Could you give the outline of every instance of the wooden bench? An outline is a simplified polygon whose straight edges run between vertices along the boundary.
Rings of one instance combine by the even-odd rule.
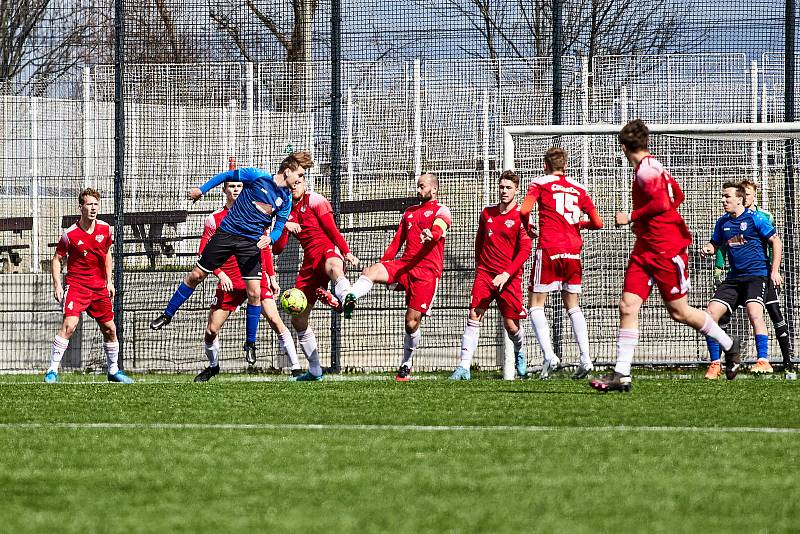
[[[23,231],[31,231],[33,228],[33,217],[11,217],[9,218],[0,218],[0,231],[6,231],[21,235]],[[30,249],[30,244],[14,244],[10,245],[0,245],[0,262],[4,261],[7,254],[9,263],[18,267],[21,264],[22,258],[19,251],[23,250]]]
[[[347,201],[340,202],[340,215],[367,213],[379,213],[383,212],[392,213],[402,213],[409,207],[419,204],[419,199],[416,197],[402,197],[398,198],[374,199],[369,200]],[[346,227],[341,219],[339,224],[341,233],[346,233],[370,231],[391,231],[396,230],[399,220],[395,219],[392,224],[354,227]]]

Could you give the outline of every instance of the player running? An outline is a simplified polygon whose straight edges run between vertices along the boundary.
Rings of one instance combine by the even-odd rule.
[[[299,177],[304,176],[306,170],[314,165],[309,153],[303,151],[290,154],[281,163],[277,174],[273,176],[261,169],[247,168],[226,171],[215,176],[198,188],[189,191],[188,196],[194,202],[210,190],[229,179],[243,182],[243,190],[216,232],[209,242],[193,270],[188,274],[172,296],[163,313],[149,323],[152,329],[159,330],[170,322],[180,306],[191,296],[195,289],[209,274],[219,267],[231,256],[235,256],[246,287],[248,301],[247,305],[245,355],[247,361],[255,361],[255,341],[261,313],[261,249],[276,241],[280,236],[291,209],[291,196],[289,187]],[[265,235],[265,231],[274,223],[272,231]]]
[[[115,291],[112,275],[112,256],[109,251],[113,241],[113,232],[111,226],[97,218],[101,197],[98,191],[88,188],[79,193],[80,219],[63,232],[51,261],[51,270],[55,300],[62,304],[63,322],[53,341],[49,368],[44,377],[46,383],[58,382],[58,371],[63,355],[84,311],[97,322],[104,339],[104,350],[107,362],[107,381],[129,384],[134,381],[118,368],[119,345],[116,334],[112,301]],[[62,287],[61,272],[63,257],[67,259],[66,285]]]
[[[206,382],[219,373],[219,332],[231,313],[247,300],[246,285],[242,277],[235,257],[231,256],[218,268],[213,271],[219,280],[210,308],[204,338],[204,351],[210,364],[195,377],[194,382]],[[281,346],[288,357],[293,377],[302,374],[292,336],[280,318],[274,298],[280,291],[277,283],[270,246],[261,249],[262,270],[261,289],[261,311],[278,337]],[[226,196],[226,205],[215,211],[206,218],[199,248],[200,257],[206,246],[217,230],[242,190],[242,183],[234,180],[224,182],[223,191]],[[255,357],[255,351],[245,355]],[[248,364],[256,363],[253,358]]]
[[[633,211],[629,213],[616,212],[615,221],[616,226],[631,225],[636,239],[625,273],[622,296],[619,303],[620,319],[617,341],[617,357],[614,371],[600,378],[591,380],[589,385],[600,391],[629,391],[631,387],[631,366],[634,351],[639,339],[638,318],[639,310],[650,293],[652,283],[657,286],[668,312],[673,320],[690,326],[707,337],[715,339],[726,351],[726,373],[730,379],[737,373],[740,365],[740,351],[738,338],[731,339],[709,314],[688,304],[688,293],[690,286],[688,267],[688,247],[691,243],[691,235],[677,208],[685,198],[677,182],[648,150],[649,130],[641,120],[637,119],[628,123],[620,130],[619,139],[623,153],[634,167],[632,190]]]
[[[414,353],[421,339],[420,324],[422,317],[430,315],[438,284],[443,271],[445,235],[451,224],[451,211],[437,200],[439,185],[437,176],[430,172],[418,177],[417,194],[420,204],[405,210],[395,235],[379,262],[365,268],[344,299],[344,316],[348,319],[352,316],[357,300],[367,294],[376,282],[385,285],[392,289],[406,292],[405,330],[403,359],[396,375],[398,381],[410,381]],[[400,257],[396,257],[402,245],[405,249]]]
[[[740,305],[745,305],[754,333],[758,358],[756,367],[768,372],[773,372],[768,360],[768,337],[764,314],[768,280],[777,288],[781,285],[782,279],[779,271],[782,247],[774,227],[763,213],[746,209],[744,204],[746,195],[745,187],[733,182],[726,182],[722,187],[722,201],[725,214],[717,220],[710,242],[703,247],[702,252],[707,255],[711,255],[724,246],[731,265],[727,276],[717,288],[705,311],[724,328],[729,322],[732,314]],[[721,373],[719,346],[713,339],[707,339],[711,360],[705,379],[717,379]],[[769,272],[767,256],[763,246],[766,241],[772,247],[772,263]]]
[[[297,377],[296,381],[314,381],[323,379],[323,373],[320,364],[316,337],[309,325],[309,317],[315,303],[319,298],[332,307],[341,309],[340,304],[350,289],[350,284],[345,275],[345,262],[357,267],[359,259],[352,254],[347,243],[337,228],[331,205],[326,198],[315,192],[308,192],[305,178],[301,177],[292,184],[293,206],[281,238],[274,244],[273,251],[277,255],[285,248],[290,234],[294,235],[303,249],[303,261],[294,286],[305,294],[307,301],[307,307],[302,313],[291,318],[292,324],[297,332],[300,345],[309,363],[309,371]],[[325,288],[331,280],[334,284],[335,296],[330,294]]]
[[[771,276],[767,278],[767,286],[764,300],[766,309],[773,324],[780,349],[785,370],[790,371],[793,367],[793,352],[792,339],[788,324],[783,316],[776,287]],[[774,219],[771,213],[761,209],[757,204],[757,185],[752,180],[746,179],[738,183],[745,188],[744,207],[749,210],[763,214],[774,228]],[[720,281],[727,269],[726,264],[726,248],[724,244],[717,248],[714,274],[716,279]],[[773,372],[772,367],[767,359],[758,359],[755,365],[751,368],[751,372],[768,374]],[[773,258],[770,247],[767,251],[768,262],[770,266]],[[713,374],[711,368],[709,368],[709,373]],[[707,378],[713,378],[707,374]],[[714,355],[712,351],[712,362]]]
[[[481,212],[475,242],[475,253],[476,271],[473,285],[469,316],[461,341],[460,363],[449,378],[453,380],[469,380],[471,363],[478,344],[481,322],[491,302],[496,300],[503,319],[503,325],[514,346],[516,371],[521,378],[527,374],[527,364],[523,350],[524,340],[524,331],[519,322],[526,317],[522,299],[522,267],[530,255],[532,245],[531,240],[520,219],[519,208],[516,197],[520,179],[515,172],[508,170],[501,174],[498,185],[499,202],[495,205],[485,207]]]
[[[544,168],[546,175],[534,179],[530,184],[520,212],[523,224],[529,226],[529,217],[534,205],[538,205],[539,227],[539,237],[529,284],[528,311],[533,328],[543,354],[543,363],[539,378],[546,379],[557,369],[560,362],[554,352],[544,308],[548,294],[552,291],[560,290],[563,304],[570,319],[580,355],[580,365],[571,378],[576,379],[585,378],[594,369],[589,350],[588,329],[584,315],[579,305],[582,277],[581,252],[583,243],[579,230],[584,228],[592,230],[603,228],[603,222],[584,185],[565,176],[567,154],[563,149],[554,147],[547,150],[544,157]],[[583,220],[584,213],[589,215],[589,221]]]

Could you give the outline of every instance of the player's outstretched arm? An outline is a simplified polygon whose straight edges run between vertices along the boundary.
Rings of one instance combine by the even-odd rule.
[[[401,246],[406,241],[406,228],[402,217],[400,223],[392,240],[382,256],[380,261],[388,261],[395,258]]]
[[[333,242],[342,253],[344,255],[350,254],[351,251],[346,241],[337,227],[332,211],[329,211],[317,217],[321,227],[326,234]]]
[[[530,185],[528,192],[524,198],[520,208],[520,214],[521,222],[527,232],[531,235],[533,231],[530,224],[530,216],[535,205],[538,199],[538,190],[535,186],[535,183]]]

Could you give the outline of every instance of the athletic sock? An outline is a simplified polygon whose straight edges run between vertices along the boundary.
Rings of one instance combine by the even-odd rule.
[[[773,324],[775,332],[775,336],[778,342],[784,363],[788,363],[792,360],[793,354],[792,340],[789,331],[788,325],[785,320],[782,318],[778,322],[774,322]]]
[[[297,332],[299,344],[309,363],[309,372],[315,376],[319,376],[323,373],[319,360],[316,336],[310,327],[305,330]]]
[[[343,301],[346,295],[351,289],[351,285],[349,281],[346,277],[343,276],[336,280],[334,287],[334,294],[339,300],[341,302]]]
[[[299,369],[300,366],[295,344],[291,332],[287,329],[282,332],[278,335],[279,342],[283,350],[287,355],[292,370],[293,369]]]
[[[419,344],[421,337],[421,329],[417,329],[413,334],[404,333],[404,340],[403,344],[404,346],[403,359],[400,365],[406,365],[410,370],[412,367],[413,356]]]
[[[634,351],[638,343],[639,333],[639,329],[626,329],[620,328],[618,332],[617,343],[617,358],[615,366],[615,371],[624,375],[630,375]]]
[[[210,367],[214,367],[219,365],[219,352],[220,348],[219,343],[219,338],[215,337],[214,341],[210,344],[204,341],[204,350],[205,354],[208,359]]]
[[[60,363],[67,348],[68,348],[69,340],[60,336],[56,335],[52,344],[50,366],[48,370],[58,373]]]
[[[567,311],[572,325],[573,332],[579,349],[581,367],[587,368],[593,364],[590,356],[589,347],[588,329],[585,317],[580,307],[575,307]]]
[[[516,333],[512,334],[509,334],[509,337],[512,342],[514,348],[515,354],[516,354],[522,351],[524,345],[525,335],[524,329],[521,324]]]
[[[358,279],[352,286],[349,292],[355,295],[357,299],[362,297],[366,295],[373,287],[373,283],[370,279],[365,276],[361,275]]]
[[[732,340],[717,323],[707,312],[704,312],[705,316],[705,321],[703,326],[700,330],[701,333],[713,339],[719,343],[723,350],[728,351],[732,346]]]
[[[555,357],[553,350],[549,327],[543,307],[530,307],[529,312],[530,320],[536,337],[542,351],[545,361],[550,361]]]
[[[180,284],[170,299],[164,312],[165,315],[172,317],[183,303],[190,298],[195,289],[190,287],[183,282]]]
[[[719,343],[710,337],[706,337],[706,341],[710,357],[711,362],[720,361],[720,347]]]
[[[119,370],[118,364],[119,346],[119,341],[113,342],[104,342],[104,350],[106,357],[108,370],[108,374],[112,375],[116,374]]]
[[[468,370],[470,369],[471,363],[478,344],[481,323],[479,321],[468,319],[462,336],[460,358],[460,366]]]
[[[758,359],[768,359],[768,334],[756,334],[755,339]]]
[[[255,343],[261,314],[261,305],[253,305],[248,303],[246,310],[246,341],[249,343]]]

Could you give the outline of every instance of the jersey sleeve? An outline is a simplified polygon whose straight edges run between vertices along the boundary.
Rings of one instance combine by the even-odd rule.
[[[329,201],[321,195],[312,192],[309,198],[309,205],[316,215],[322,229],[325,233],[333,242],[340,251],[345,255],[351,252],[349,246],[336,225],[332,207]]]
[[[766,240],[771,238],[776,232],[775,228],[769,220],[766,215],[761,212],[755,212],[753,218],[756,230],[761,238]]]
[[[536,181],[532,181],[528,187],[527,191],[520,208],[520,215],[521,221],[526,230],[530,228],[530,215],[533,209],[541,194],[541,189],[539,185]]]
[[[512,277],[521,269],[530,256],[532,249],[532,240],[528,234],[524,226],[520,225],[515,249],[516,254],[509,267],[509,273]]]
[[[716,223],[710,240],[710,242],[717,248],[721,247],[724,243],[724,237],[722,231],[722,218],[719,218]]]
[[[202,253],[206,246],[209,241],[216,231],[216,221],[213,214],[212,214],[205,218],[203,232],[198,249],[198,255]]]
[[[443,237],[452,224],[451,214],[449,208],[441,204],[437,211],[431,228],[431,232],[434,240],[437,240]]]
[[[68,235],[66,231],[64,231],[61,236],[55,250],[55,253],[62,257],[66,257],[68,253],[69,245],[69,239]]]
[[[284,202],[276,214],[274,225],[272,230],[269,235],[271,244],[275,242],[280,238],[292,209],[292,204],[290,200],[289,202]]]
[[[110,225],[108,227],[108,238],[107,242],[106,251],[107,253],[111,248],[114,242],[114,227]]]
[[[592,212],[592,211],[597,209],[591,197],[587,194],[582,194],[580,200],[579,206],[582,212],[587,214]]]
[[[388,261],[395,258],[406,238],[405,216],[402,216],[395,235],[382,256],[380,261]]]
[[[479,217],[478,228],[475,239],[475,253],[474,251],[475,257],[476,267],[481,264],[481,252],[483,248],[484,241],[485,227],[485,214],[486,212],[484,208],[481,212]]]
[[[273,257],[271,247],[271,245],[261,249],[261,255],[262,267],[266,273],[269,277],[275,276],[275,271]]]

